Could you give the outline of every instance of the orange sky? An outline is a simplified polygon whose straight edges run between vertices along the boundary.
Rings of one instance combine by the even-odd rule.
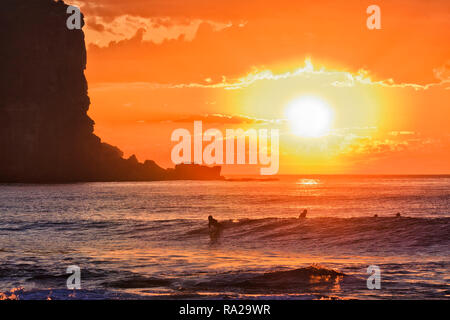
[[[121,0],[78,0],[71,3],[80,6],[88,23],[85,27],[88,55],[87,76],[92,104],[89,113],[96,123],[95,131],[104,141],[119,146],[127,155],[136,154],[139,160],[152,159],[164,167],[172,167],[170,152],[175,143],[170,141],[171,132],[178,127],[192,130],[194,120],[203,120],[205,127],[224,128],[280,128],[280,173],[385,173],[408,174],[450,173],[450,6],[448,1],[398,1],[329,1],[167,0],[163,1]],[[294,135],[285,120],[287,105],[301,96],[313,96],[327,102],[334,115],[328,135],[318,138],[308,138]],[[381,7],[381,30],[369,30],[366,26],[366,7],[375,3]],[[239,168],[225,167],[225,173],[255,173],[254,168]]]

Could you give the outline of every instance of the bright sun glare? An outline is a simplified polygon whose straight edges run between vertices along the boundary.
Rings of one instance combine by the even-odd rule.
[[[325,135],[331,129],[331,125],[333,114],[331,107],[324,101],[316,97],[303,97],[292,101],[287,105],[286,114],[290,123],[291,129],[294,134],[304,137],[319,137]]]

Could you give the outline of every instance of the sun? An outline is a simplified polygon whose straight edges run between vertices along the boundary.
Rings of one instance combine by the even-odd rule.
[[[330,131],[333,116],[333,112],[330,106],[323,100],[317,97],[301,97],[292,101],[287,105],[286,114],[293,133],[299,136],[306,137],[318,137],[326,135]]]

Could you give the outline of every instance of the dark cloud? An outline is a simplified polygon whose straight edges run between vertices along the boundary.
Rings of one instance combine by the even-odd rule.
[[[98,32],[102,32],[105,31],[105,27],[103,24],[99,23],[97,23],[97,20],[95,16],[93,17],[89,17],[87,20],[87,26],[92,29]]]
[[[200,115],[187,115],[183,117],[169,119],[162,119],[147,121],[146,122],[174,123],[191,123],[195,121],[202,121],[203,123],[214,124],[260,124],[273,123],[273,120],[254,118],[246,116],[238,115],[214,114],[204,114]]]

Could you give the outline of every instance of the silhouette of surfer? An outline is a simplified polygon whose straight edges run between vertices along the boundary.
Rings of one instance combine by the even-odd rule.
[[[401,217],[401,214],[398,212],[396,215],[396,217]]]
[[[222,225],[215,219],[210,215],[209,217],[208,215],[208,227],[211,239],[212,238],[216,238],[219,236],[222,229]]]
[[[305,208],[299,216],[299,218],[306,218],[307,212],[307,211]]]

